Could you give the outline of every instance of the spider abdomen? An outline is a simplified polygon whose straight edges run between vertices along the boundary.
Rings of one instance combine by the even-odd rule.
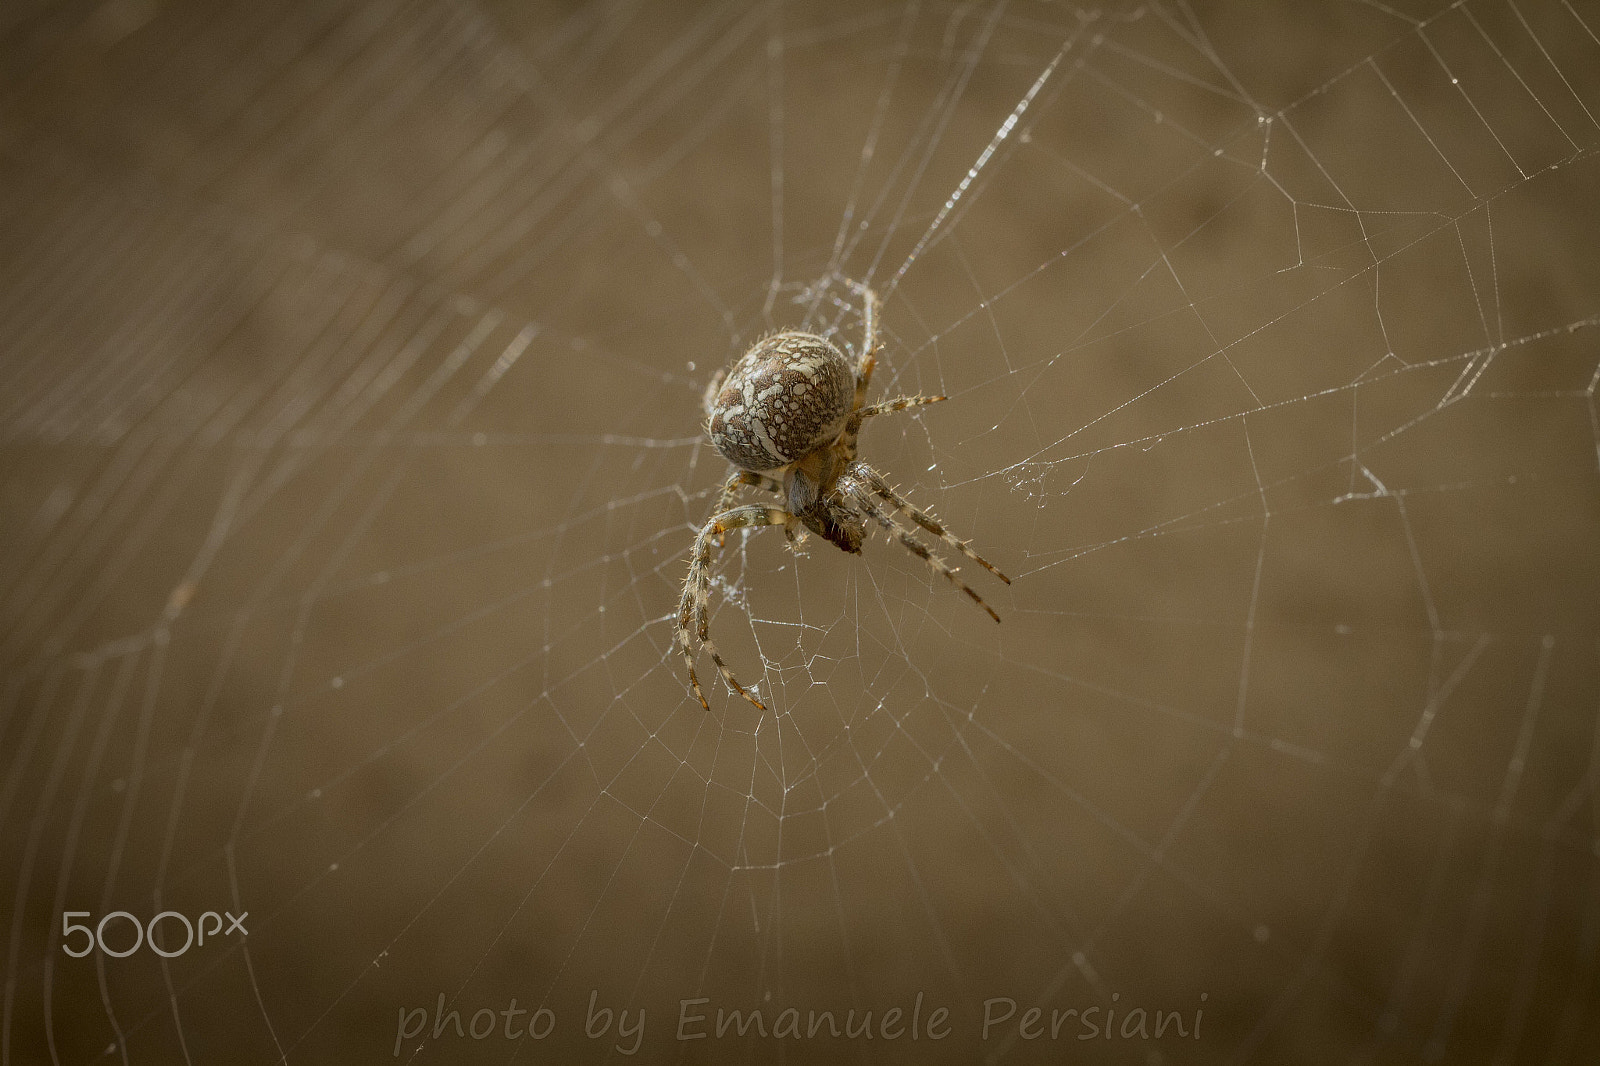
[[[750,471],[771,470],[793,462],[840,435],[854,401],[855,375],[844,355],[826,339],[808,333],[789,331],[768,336],[745,353],[726,377],[712,407],[708,433],[715,448],[734,465]]]

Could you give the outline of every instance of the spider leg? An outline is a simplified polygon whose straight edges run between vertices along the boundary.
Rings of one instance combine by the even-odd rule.
[[[726,367],[715,372],[705,388],[702,398],[702,406],[708,418],[712,415],[715,407],[715,401],[720,392],[722,384],[726,377],[728,371]]]
[[[951,534],[931,515],[912,504],[888,485],[881,475],[863,463],[858,468],[865,474],[876,494],[891,504],[899,513],[908,517],[951,548],[982,566],[1005,583],[1010,585],[1011,579],[971,549],[967,542],[960,540]]]
[[[941,396],[904,396],[855,409],[849,416],[839,439],[849,457],[854,458],[856,453],[857,441],[862,424],[867,418],[944,401],[947,397]],[[859,390],[856,402],[860,402]]]
[[[739,470],[730,476],[723,488],[713,514],[718,515],[731,509],[734,505],[740,489],[745,486],[755,486],[782,496],[784,487],[778,480],[752,471]],[[719,549],[723,546],[724,537],[719,534],[716,545]],[[791,544],[795,544],[795,536],[786,528]]]
[[[857,282],[846,281],[847,285],[861,297],[864,305],[863,310],[864,334],[856,372],[856,387],[853,409],[861,409],[876,362],[875,354],[878,349],[878,325],[877,321],[879,298],[873,290]]]
[[[730,530],[743,527],[788,526],[798,520],[781,508],[756,505],[745,505],[713,515],[703,526],[696,539],[678,610],[678,643],[686,664],[692,690],[709,713],[709,704],[701,688],[695,668],[691,627],[701,646],[710,653],[725,683],[758,708],[764,710],[766,706],[736,680],[709,636],[708,608],[712,539]]]
[[[964,592],[997,622],[1001,620],[999,616],[979,595],[956,576],[956,571],[934,554],[904,527],[899,524],[871,499],[861,495],[856,496],[863,509],[898,540],[907,549],[924,560],[934,570]]]

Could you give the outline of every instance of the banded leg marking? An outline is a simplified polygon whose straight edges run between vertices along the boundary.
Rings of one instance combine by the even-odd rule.
[[[934,571],[941,574],[955,586],[963,591],[995,621],[1000,622],[1000,617],[979,595],[956,576],[957,572],[913,536],[910,531],[896,522],[875,503],[869,499],[861,499],[862,507],[901,543],[900,544],[929,564]]]
[[[718,516],[732,509],[736,502],[740,489],[747,486],[758,487],[782,497],[784,492],[782,483],[771,477],[751,471],[739,470],[729,477],[722,490],[713,515]],[[721,548],[725,538],[719,533],[716,547]],[[793,535],[789,541],[794,542]]]
[[[888,485],[881,475],[870,468],[864,468],[876,494],[891,504],[900,513],[910,518],[923,528],[934,535],[951,548],[982,566],[1005,583],[1010,585],[1011,579],[970,548],[967,542],[960,540],[950,533],[931,515],[912,504]]]
[[[866,419],[882,414],[892,413],[914,407],[927,405],[944,401],[948,397],[940,396],[904,396],[859,408],[849,416],[840,439],[847,455],[854,459],[860,429]]]
[[[713,515],[697,535],[690,563],[690,572],[680,599],[678,618],[678,642],[687,667],[690,682],[694,692],[706,711],[711,710],[695,671],[693,639],[697,637],[701,647],[710,653],[725,683],[758,708],[765,711],[765,705],[737,681],[709,636],[710,557],[713,538],[737,528],[775,526],[787,527],[798,520],[781,508],[757,505],[745,505]]]

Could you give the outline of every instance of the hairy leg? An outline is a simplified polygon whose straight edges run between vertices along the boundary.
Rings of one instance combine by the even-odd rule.
[[[900,525],[873,500],[863,494],[856,497],[863,509],[870,515],[904,547],[925,561],[930,567],[968,595],[975,603],[989,614],[997,623],[1001,618],[979,595],[956,576],[956,571],[934,554],[904,527]]]
[[[865,474],[875,493],[890,504],[901,514],[906,516],[937,537],[945,544],[983,567],[1007,584],[1011,584],[1011,579],[970,548],[967,542],[960,540],[948,532],[939,522],[926,512],[916,507],[888,485],[882,476],[863,462],[857,466]]]
[[[678,642],[686,664],[692,689],[706,711],[710,708],[701,688],[694,666],[693,639],[697,637],[700,645],[710,653],[726,684],[758,708],[765,710],[765,706],[736,679],[709,637],[708,605],[710,582],[710,559],[712,540],[730,530],[745,527],[786,526],[799,521],[781,508],[747,504],[715,515],[705,523],[695,541],[678,611]]]
[[[861,409],[876,362],[875,354],[879,347],[877,322],[879,298],[873,290],[857,282],[845,281],[847,285],[863,299],[864,334],[856,371],[856,388],[853,409]]]
[[[738,470],[729,477],[722,490],[712,515],[719,515],[731,509],[736,502],[740,489],[746,486],[758,487],[782,497],[784,492],[782,483],[775,479],[752,471]],[[724,538],[720,533],[717,539],[717,548],[722,547]],[[792,531],[789,539],[792,546],[796,542]]]
[[[927,405],[944,401],[947,397],[941,396],[903,396],[859,408],[851,413],[840,436],[840,443],[849,459],[855,458],[860,427],[866,419],[882,414],[892,413],[914,407]]]

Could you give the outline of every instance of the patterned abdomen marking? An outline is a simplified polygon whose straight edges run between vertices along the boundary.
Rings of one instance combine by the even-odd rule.
[[[840,350],[821,337],[801,332],[781,332],[761,341],[741,358],[725,380],[713,407],[709,428],[712,444],[725,458],[742,469],[754,471],[772,470],[798,459],[839,435],[853,403],[855,380],[850,365]]]

